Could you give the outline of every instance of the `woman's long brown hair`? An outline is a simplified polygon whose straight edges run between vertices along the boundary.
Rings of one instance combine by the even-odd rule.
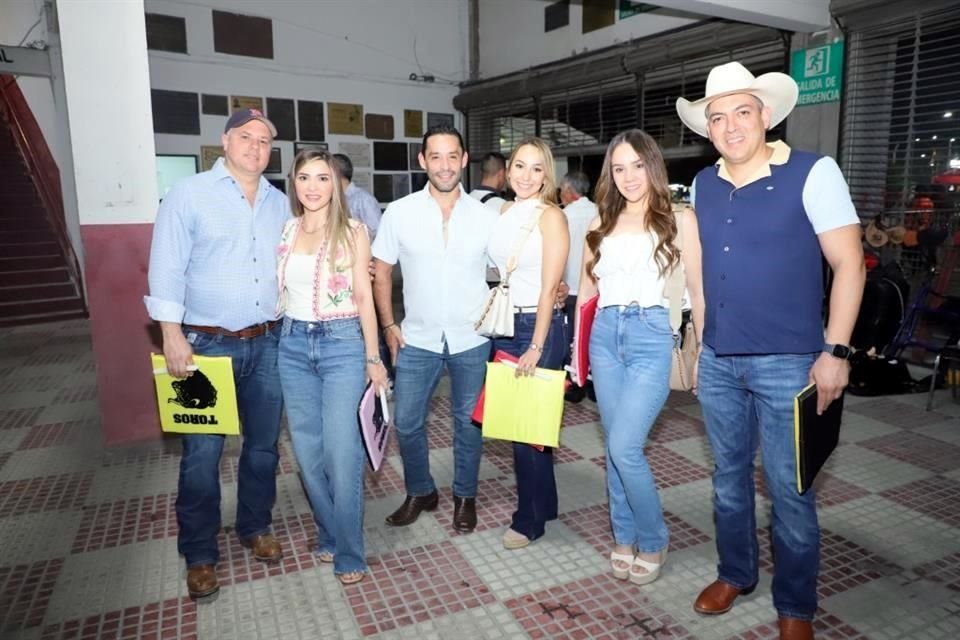
[[[349,221],[351,217],[345,195],[341,185],[339,167],[329,152],[305,149],[297,154],[290,169],[288,189],[291,208],[294,217],[304,216],[304,208],[297,195],[296,186],[296,175],[307,164],[316,161],[326,162],[330,172],[333,189],[324,231],[327,258],[332,272],[336,269],[338,249],[343,247],[345,262],[341,262],[341,266],[352,266],[355,253],[354,235]]]
[[[595,200],[599,210],[600,226],[586,235],[587,243],[593,255],[592,260],[586,265],[586,273],[594,281],[593,271],[600,259],[600,247],[603,239],[614,230],[620,213],[625,209],[627,202],[615,184],[611,160],[614,149],[623,144],[629,144],[644,163],[648,182],[645,224],[646,230],[656,232],[658,241],[654,251],[654,257],[662,278],[680,261],[680,250],[675,245],[677,230],[675,217],[672,210],[671,197],[665,164],[660,147],[651,136],[639,129],[632,129],[616,135],[610,142],[607,148],[601,173],[595,192]]]

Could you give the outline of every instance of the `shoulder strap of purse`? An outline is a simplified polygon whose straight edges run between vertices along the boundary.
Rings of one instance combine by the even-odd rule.
[[[680,259],[671,271],[666,283],[665,292],[669,302],[669,324],[673,333],[678,336],[682,320],[682,313],[681,304],[685,283],[685,275],[681,255]],[[682,248],[683,244],[682,235],[684,207],[674,211],[675,221],[677,227],[676,242],[678,247]]]
[[[504,283],[508,285],[510,274],[516,269],[519,255],[522,249],[533,230],[539,223],[546,206],[545,204],[541,203],[536,208],[533,215],[527,224],[523,225],[516,237],[509,257],[506,266],[506,273],[504,277]]]

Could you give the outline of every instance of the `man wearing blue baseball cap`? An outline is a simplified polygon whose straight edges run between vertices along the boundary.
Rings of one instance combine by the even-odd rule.
[[[271,532],[271,512],[275,499],[282,400],[277,365],[279,328],[276,321],[277,287],[275,253],[290,208],[286,196],[261,176],[268,163],[276,128],[258,109],[242,109],[228,119],[222,137],[224,155],[210,170],[177,182],[163,199],[155,222],[149,267],[149,294],[144,299],[149,315],[160,324],[167,370],[176,377],[188,377],[193,354],[232,357],[242,431],[242,445],[237,472],[236,534],[258,561],[279,562],[282,548]],[[221,435],[184,434],[176,506],[179,550],[187,564],[187,587],[191,598],[211,596],[220,589],[215,567],[219,559],[217,537],[220,530],[220,460],[225,440]]]

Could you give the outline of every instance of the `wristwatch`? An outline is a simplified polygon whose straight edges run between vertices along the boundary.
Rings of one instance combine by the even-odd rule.
[[[841,344],[835,344],[825,343],[822,350],[827,353],[835,357],[846,360],[850,359],[853,353],[853,349],[850,346]]]
[[[369,364],[382,364],[382,359],[377,355],[369,357],[366,358],[366,363]]]

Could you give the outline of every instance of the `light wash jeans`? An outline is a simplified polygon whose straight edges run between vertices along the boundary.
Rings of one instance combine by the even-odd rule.
[[[717,546],[719,557],[718,576],[720,580],[740,589],[752,587],[758,581],[759,569],[755,508],[754,461],[759,441],[766,484],[772,503],[772,527],[775,570],[772,588],[774,605],[780,616],[811,620],[817,609],[816,591],[819,551],[819,532],[814,488],[802,496],[797,493],[793,420],[793,399],[807,384],[810,370],[819,354],[719,356],[705,344],[700,358],[698,387],[707,433],[716,460],[713,480]]]
[[[331,552],[334,556],[334,570],[336,574],[366,571],[363,532],[363,486],[365,455],[358,423],[358,406],[366,384],[365,352],[359,319],[355,318],[315,322],[307,322],[284,318],[280,344],[279,363],[280,377],[294,452],[300,469],[302,481],[312,507],[318,534],[316,552]]]
[[[673,339],[668,320],[668,310],[662,307],[642,307],[606,306],[597,312],[590,339],[590,359],[595,391],[606,438],[607,485],[612,528],[616,544],[635,546],[639,552],[652,553],[662,550],[668,545],[669,536],[654,478],[644,453],[647,436],[669,394],[669,377]]]
[[[443,353],[437,353],[408,345],[399,351],[395,367],[396,430],[403,463],[406,491],[409,496],[425,496],[433,492],[436,488],[429,466],[429,449],[425,424],[432,396],[439,380],[443,367],[446,366],[450,376],[454,435],[453,439],[454,469],[453,494],[467,499],[476,497],[482,446],[481,430],[472,424],[470,417],[485,378],[486,364],[490,351],[490,343],[486,342],[479,346],[451,355],[445,343]]]

